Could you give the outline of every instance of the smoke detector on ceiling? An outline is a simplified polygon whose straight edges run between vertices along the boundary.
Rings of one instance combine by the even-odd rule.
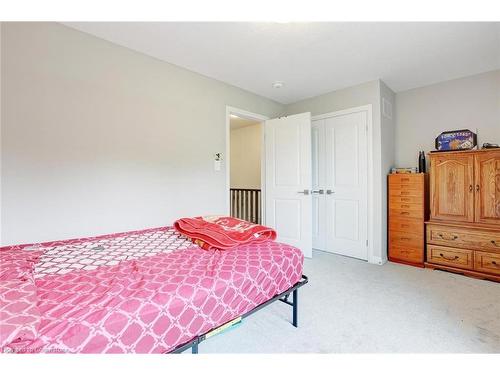
[[[280,81],[275,81],[272,85],[273,88],[278,89],[282,88],[284,86],[284,82]]]

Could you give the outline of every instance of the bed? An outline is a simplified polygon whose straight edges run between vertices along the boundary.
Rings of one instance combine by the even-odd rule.
[[[194,354],[198,352],[198,344],[210,336],[238,323],[244,318],[270,303],[279,300],[293,307],[293,324],[297,327],[298,289],[308,281],[302,274],[303,256],[298,248],[272,241],[243,245],[229,251],[204,250],[195,245],[171,227],[163,227],[96,237],[39,244],[4,247],[0,249],[2,254],[36,254],[32,277],[35,301],[39,316],[35,323],[36,333],[5,347],[4,351],[36,353],[177,353],[191,348]],[[24,276],[23,285],[31,281]]]

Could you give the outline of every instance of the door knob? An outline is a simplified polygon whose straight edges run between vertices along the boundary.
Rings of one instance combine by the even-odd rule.
[[[307,189],[305,189],[302,191],[297,192],[300,194],[309,195],[310,193],[311,192]]]
[[[322,189],[318,189],[320,190],[312,190],[312,194],[324,194],[324,190]]]
[[[326,192],[326,194],[330,195],[336,192],[332,191],[334,190],[328,189],[327,189]]]

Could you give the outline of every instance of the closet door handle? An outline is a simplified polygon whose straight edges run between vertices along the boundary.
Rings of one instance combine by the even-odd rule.
[[[311,192],[307,189],[305,189],[302,191],[297,192],[300,194],[309,195],[310,193]]]
[[[330,195],[336,192],[332,191],[334,190],[328,189],[327,189],[326,192],[327,195]]]
[[[312,190],[312,194],[324,194],[324,190],[322,189],[318,189],[320,190]]]
[[[473,190],[473,185],[471,185],[473,184],[469,185],[469,192],[472,192]]]
[[[480,191],[480,187],[478,183],[476,186],[476,192],[479,192]]]
[[[491,242],[494,246],[499,247],[500,247],[500,244],[496,244],[498,243],[494,240],[491,240]]]

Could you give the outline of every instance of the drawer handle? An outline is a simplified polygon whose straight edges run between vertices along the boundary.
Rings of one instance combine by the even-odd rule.
[[[402,204],[401,207],[404,208],[410,208],[410,205]]]
[[[401,240],[410,241],[411,239],[412,238],[404,237],[400,237]]]
[[[491,242],[494,246],[499,247],[500,247],[500,245],[496,243],[496,241],[495,240],[491,240]]]
[[[409,195],[410,193],[411,192],[405,191],[401,191],[401,195]]]
[[[443,258],[450,261],[454,261],[460,258],[458,257],[460,256],[455,256],[452,258],[444,256],[441,252],[439,255]]]
[[[410,213],[406,211],[402,211],[401,214],[402,215],[409,215]]]
[[[500,267],[500,266],[499,263],[498,265],[496,261],[492,261],[492,264],[496,267]]]
[[[442,239],[447,240],[454,240],[458,239],[458,236],[454,235],[450,237],[448,237],[442,236],[444,235],[440,233],[440,234],[437,235]]]
[[[404,202],[408,202],[411,200],[408,198],[401,198],[401,201]]]
[[[411,226],[408,224],[401,224],[401,226],[400,224],[401,228],[408,228]]]
[[[409,182],[409,178],[401,178],[402,183],[403,181],[408,182]]]
[[[469,185],[469,192],[472,192],[473,190],[473,186],[471,185],[473,184]]]

